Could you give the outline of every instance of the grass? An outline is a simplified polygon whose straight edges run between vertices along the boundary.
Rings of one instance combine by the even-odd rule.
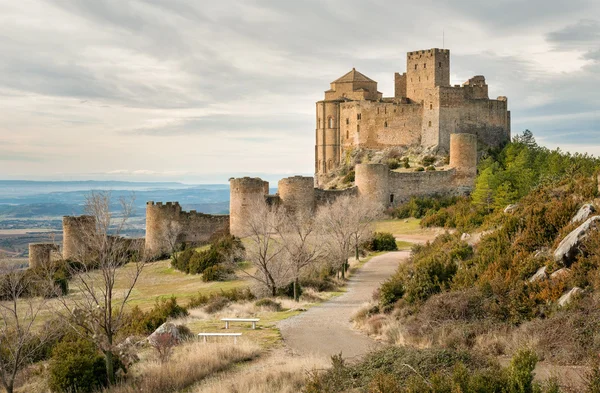
[[[175,392],[188,389],[199,381],[213,374],[227,369],[240,362],[248,361],[260,355],[260,347],[246,340],[240,340],[237,345],[225,340],[217,343],[203,343],[194,340],[176,348],[171,360],[164,364],[154,361],[151,357],[135,365],[131,371],[134,376],[125,384],[105,390],[104,393],[132,393],[137,392],[156,393]]]
[[[410,250],[412,247],[414,243],[413,243],[406,241],[398,241],[397,239],[396,244],[399,251]]]
[[[420,228],[420,220],[415,218],[410,218],[406,219],[390,219],[379,221],[375,223],[375,231],[380,232],[389,232],[395,235],[399,235],[420,234],[427,230]]]

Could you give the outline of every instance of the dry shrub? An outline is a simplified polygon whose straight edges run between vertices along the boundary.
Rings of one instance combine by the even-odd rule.
[[[160,393],[180,391],[189,387],[214,373],[222,371],[236,363],[253,359],[259,355],[260,349],[258,345],[244,341],[234,344],[229,340],[222,340],[218,342],[206,343],[196,342],[177,347],[170,361],[164,364],[153,362],[146,362],[138,364],[133,371],[136,377],[121,385],[105,390],[106,393],[133,393],[141,391],[147,393]]]
[[[259,369],[257,364],[252,370],[241,370],[235,373],[229,373],[218,377],[204,384],[196,390],[192,391],[195,393],[270,393],[274,392],[283,393],[296,393],[302,391],[305,383],[307,372],[317,368],[321,369],[327,367],[328,363],[325,359],[308,357],[294,358],[276,356],[271,359]]]
[[[387,316],[379,314],[378,315],[374,315],[367,319],[365,326],[366,330],[369,335],[380,335],[383,327],[387,320]]]

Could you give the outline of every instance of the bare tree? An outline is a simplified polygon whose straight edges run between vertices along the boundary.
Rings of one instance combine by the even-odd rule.
[[[382,215],[382,206],[376,202],[363,197],[354,198],[356,199],[352,210],[348,211],[350,224],[352,228],[352,236],[355,252],[355,257],[358,262],[359,259],[360,244],[371,238],[374,231],[374,222]]]
[[[299,302],[299,290],[298,292],[300,274],[304,269],[313,264],[321,257],[323,249],[322,243],[318,241],[317,226],[311,211],[300,211],[295,213],[289,212],[285,213],[282,221],[277,229],[278,233],[286,252],[285,255],[289,262],[293,279],[294,300]]]
[[[95,192],[86,197],[85,213],[94,218],[95,227],[82,226],[83,246],[76,264],[72,264],[73,287],[77,288],[78,296],[60,297],[64,309],[75,330],[93,340],[105,357],[108,380],[111,384],[115,382],[114,357],[117,335],[124,323],[125,307],[142,272],[145,262],[143,256],[136,257],[138,249],[136,243],[121,237],[133,208],[133,198],[120,200],[121,211],[117,214],[111,212],[111,198],[109,193]],[[121,281],[122,291],[116,290],[117,280]],[[128,263],[127,269],[122,268]]]
[[[348,259],[353,248],[358,254],[358,248],[362,240],[366,239],[369,233],[369,229],[376,218],[378,210],[375,205],[366,200],[351,196],[345,195],[337,198],[334,202],[321,207],[317,213],[317,217],[319,224],[321,233],[330,256],[337,260],[338,270],[342,278],[345,278],[345,273],[348,267]]]
[[[32,362],[41,349],[51,337],[52,330],[44,329],[34,330],[40,314],[46,308],[46,299],[42,297],[30,297],[30,292],[34,286],[45,285],[41,278],[36,277],[32,274],[26,274],[15,267],[10,267],[0,273],[0,380],[7,393],[13,393],[16,378],[19,372]],[[4,258],[0,256],[0,267],[5,266]]]
[[[284,217],[282,209],[277,205],[269,205],[261,198],[250,201],[249,211],[251,212],[244,224],[248,242],[246,248],[246,257],[256,269],[254,273],[244,272],[263,285],[268,289],[272,296],[276,295],[277,289],[289,279],[290,265],[284,261],[283,257],[285,252],[285,248],[281,239],[278,235]]]

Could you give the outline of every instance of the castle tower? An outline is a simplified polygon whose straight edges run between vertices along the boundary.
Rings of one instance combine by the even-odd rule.
[[[389,185],[389,169],[387,165],[383,164],[357,164],[355,167],[355,184],[358,189],[358,193],[359,197],[364,197],[377,202],[384,206],[388,206],[390,202]]]
[[[246,234],[245,225],[251,212],[252,204],[256,201],[263,201],[269,190],[269,183],[258,178],[243,177],[245,178],[234,178],[230,179],[230,233],[235,236],[243,238]]]
[[[281,179],[278,184],[278,190],[279,196],[284,207],[292,212],[312,212],[315,205],[314,177],[297,176]]]
[[[96,231],[96,221],[94,216],[84,215],[80,216],[63,216],[63,260],[77,260],[81,261],[86,258],[90,247],[89,243],[93,238]]]
[[[166,202],[166,204],[159,202],[155,204],[154,201],[148,201],[146,207],[146,225],[145,254],[147,258],[154,258],[171,251],[170,247],[173,243],[178,241],[179,232],[184,228],[179,228],[179,220],[181,212],[181,207],[178,202]]]
[[[48,266],[51,261],[51,254],[53,251],[58,252],[59,250],[59,246],[55,244],[51,243],[29,243],[29,268],[35,268],[43,266]]]
[[[450,166],[456,169],[456,175],[454,181],[456,186],[460,188],[465,188],[472,189],[473,187],[477,172],[477,136],[472,134],[462,133],[450,134]]]
[[[440,86],[450,86],[450,50],[434,48],[427,50],[421,50],[407,53],[406,93],[408,98],[418,103],[423,102],[427,95],[427,90]]]
[[[326,174],[337,168],[340,164],[342,152],[340,128],[341,123],[340,110],[340,103],[349,100],[366,100],[375,101],[382,98],[382,94],[377,89],[377,82],[354,69],[331,83],[330,90],[325,91],[325,100],[316,103],[316,134],[315,157],[315,172],[317,176],[317,183],[320,175]]]

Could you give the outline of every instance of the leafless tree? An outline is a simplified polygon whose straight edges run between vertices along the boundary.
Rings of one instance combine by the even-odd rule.
[[[383,210],[381,205],[374,201],[369,200],[363,197],[357,197],[355,201],[353,209],[348,212],[350,224],[352,228],[352,236],[355,252],[355,257],[357,261],[359,260],[361,243],[371,238],[374,231],[374,223],[381,215]]]
[[[181,251],[181,243],[179,240],[182,229],[181,223],[174,221],[169,221],[166,225],[166,242],[170,252],[171,252],[171,256],[176,267],[179,255],[179,251]]]
[[[120,212],[114,214],[111,210],[111,198],[109,193],[101,192],[93,192],[86,199],[85,212],[95,219],[95,228],[82,227],[83,242],[85,245],[79,254],[78,263],[72,264],[72,274],[73,278],[71,286],[76,288],[77,296],[60,297],[66,315],[78,332],[93,340],[105,357],[108,379],[111,384],[115,382],[114,357],[117,335],[124,323],[125,307],[140,276],[145,264],[143,256],[139,255],[136,243],[121,237],[133,208],[133,198],[120,200]],[[118,291],[116,287],[118,281],[123,290]],[[127,268],[122,268],[127,264]]]
[[[294,296],[294,301],[299,301],[299,279],[302,271],[316,262],[322,254],[323,248],[322,243],[318,241],[317,224],[311,211],[300,211],[298,212],[284,212],[283,219],[277,229],[280,238],[285,249],[285,256],[289,263],[293,280]]]
[[[328,253],[331,257],[338,261],[337,266],[342,278],[345,278],[345,273],[348,266],[348,259],[353,248],[357,253],[361,241],[367,237],[369,232],[370,227],[377,216],[377,209],[369,202],[360,198],[352,196],[345,195],[339,197],[332,203],[322,206],[317,213],[317,217],[321,233],[326,245]]]
[[[40,313],[45,309],[47,300],[43,297],[31,297],[29,292],[33,286],[45,285],[42,277],[37,277],[32,274],[26,274],[15,267],[8,267],[0,273],[0,380],[7,393],[12,393],[17,375],[22,370],[29,364],[51,337],[53,331],[49,329],[35,329]],[[6,264],[0,255],[0,267]]]
[[[266,287],[271,294],[275,296],[278,288],[286,283],[290,276],[290,266],[284,259],[285,248],[281,238],[279,238],[278,233],[284,217],[282,209],[277,205],[269,205],[261,197],[249,202],[249,211],[251,212],[244,224],[248,242],[246,246],[246,257],[257,271],[253,272],[244,272]]]

